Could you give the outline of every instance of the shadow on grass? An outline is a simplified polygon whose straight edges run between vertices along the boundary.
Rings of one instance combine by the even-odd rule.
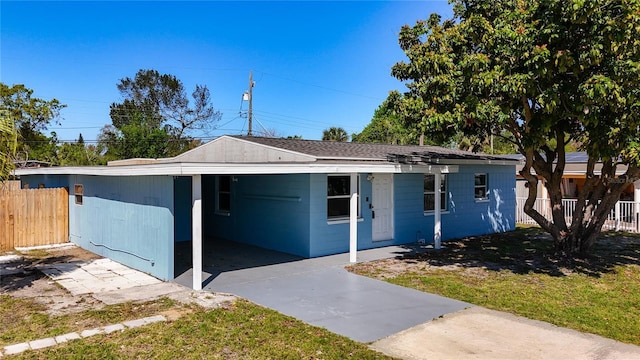
[[[579,273],[595,277],[613,271],[614,267],[620,265],[640,265],[640,235],[616,232],[609,232],[603,233],[591,254],[585,257],[578,257],[568,258],[555,255],[553,241],[550,235],[539,228],[533,227],[525,227],[511,232],[481,236],[477,236],[443,242],[442,250],[424,249],[409,246],[413,251],[407,255],[396,257],[408,262],[425,262],[433,266],[460,266],[468,268],[479,267],[495,271],[510,271],[517,274],[524,274],[532,272],[546,274],[552,276],[565,276],[571,273]]]
[[[32,283],[47,276],[36,267],[40,265],[69,262],[74,260],[74,256],[62,255],[60,256],[51,256],[44,258],[38,258],[24,257],[18,260],[1,264],[0,275],[0,291],[3,293],[8,293],[32,286]]]

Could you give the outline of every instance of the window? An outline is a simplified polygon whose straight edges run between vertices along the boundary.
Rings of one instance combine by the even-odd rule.
[[[350,175],[329,175],[327,179],[327,216],[329,220],[333,219],[348,218],[350,215],[350,196],[351,192],[350,183]],[[359,195],[359,177],[358,179],[358,189],[355,189]],[[358,207],[358,214],[359,212],[359,205]]]
[[[83,205],[83,185],[79,184],[75,184],[74,186],[75,204],[79,205]]]
[[[231,176],[218,176],[216,186],[217,184],[217,196],[216,211],[222,213],[229,213],[231,209],[231,183],[232,181]]]
[[[487,185],[487,174],[475,174],[474,181],[474,196],[475,200],[487,200],[488,198]]]
[[[424,175],[424,212],[433,212],[435,209],[435,175]],[[447,180],[446,174],[441,174],[441,184],[440,188],[441,192],[440,197],[440,208],[442,212],[447,210]]]

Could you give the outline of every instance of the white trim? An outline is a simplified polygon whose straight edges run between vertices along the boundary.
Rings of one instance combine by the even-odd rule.
[[[435,192],[434,201],[434,249],[441,249],[442,228],[441,223],[441,182],[442,178],[440,173],[436,173],[434,177],[434,188]]]
[[[489,184],[488,173],[484,172],[485,173],[474,173],[474,179],[473,185],[474,189],[474,198],[475,202],[484,202],[489,201]],[[477,197],[476,196],[475,188],[479,187],[484,186],[485,192],[485,196],[481,198]],[[476,186],[475,179],[477,176],[484,176],[484,185],[477,185]]]
[[[350,229],[349,236],[349,244],[350,262],[354,264],[357,260],[357,225],[358,211],[359,195],[358,197],[359,184],[358,186],[359,177],[357,173],[350,173],[350,208],[349,225]]]
[[[435,198],[437,191],[435,188],[435,180],[436,174],[424,174],[423,179],[423,185],[424,183],[424,178],[428,175],[433,175],[434,177],[434,188],[433,192],[430,192],[424,191],[424,184],[423,187],[423,211],[425,214],[428,213],[434,213],[435,211]],[[424,195],[426,195],[427,194],[433,194],[434,198],[434,210],[424,210]],[[443,211],[441,208],[441,213],[446,212],[448,212],[448,205],[449,201],[448,186],[447,174],[444,174],[445,180],[444,183],[445,191],[445,195],[447,195],[445,199],[445,208]],[[440,174],[440,180],[442,180],[442,176],[443,174]],[[442,205],[442,203],[439,204]]]
[[[390,228],[391,238],[385,238],[373,239],[373,227],[376,220],[372,218],[371,222],[372,230],[372,242],[387,241],[395,239],[395,186],[395,177],[391,174],[389,177],[390,181],[389,188],[391,200],[390,198]],[[377,201],[373,189],[373,183],[377,174],[373,173],[374,178],[372,181],[372,191],[371,198],[372,204],[376,204]],[[375,207],[374,205],[373,211],[375,211]]]
[[[350,223],[350,218],[348,217],[343,217],[345,218],[340,218],[333,220],[327,220],[327,225],[331,225],[346,224]],[[359,217],[358,216],[357,222],[362,222],[364,219],[365,218]]]
[[[111,176],[133,176],[160,175],[177,176],[203,174],[232,175],[261,174],[270,174],[337,173],[348,174],[353,172],[360,173],[433,173],[439,170],[443,173],[457,173],[459,169],[457,165],[421,165],[366,163],[353,164],[347,163],[337,163],[333,164],[325,163],[262,163],[258,164],[252,163],[162,163],[164,164],[132,165],[110,167],[106,166],[68,167],[56,167],[14,170],[14,175],[88,175]]]
[[[433,216],[435,215],[435,211],[424,211],[423,214],[423,216],[427,217],[428,216]],[[446,211],[441,211],[440,214],[443,215],[450,214],[450,211],[448,210]]]
[[[357,183],[356,190],[358,199],[357,208],[357,217],[360,218],[361,216],[361,198],[360,200],[361,182],[360,175],[356,173],[357,179]],[[327,199],[327,207],[328,205],[328,200],[333,199],[345,199],[350,198],[350,194],[329,196],[328,193],[326,197]],[[328,222],[344,220],[350,218],[350,216],[338,216],[329,218],[327,214]],[[346,177],[345,174],[338,174],[335,173],[331,174],[327,174],[326,179],[327,177],[327,185],[330,177],[338,177],[336,176]]]

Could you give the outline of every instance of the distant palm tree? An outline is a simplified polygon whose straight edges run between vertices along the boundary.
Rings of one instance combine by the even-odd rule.
[[[13,120],[10,116],[0,115],[0,183],[6,181],[9,177],[13,168],[13,162],[17,144],[17,131]]]
[[[331,127],[331,128],[324,130],[322,140],[325,141],[329,141],[344,142],[348,141],[349,137],[348,133],[343,128],[339,127]]]

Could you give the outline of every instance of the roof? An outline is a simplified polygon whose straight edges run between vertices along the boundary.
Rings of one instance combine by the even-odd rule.
[[[128,159],[109,162],[109,166],[136,165],[158,163],[254,163],[258,164],[273,163],[296,163],[329,162],[333,161],[346,162],[360,161],[411,164],[460,164],[467,163],[490,164],[515,164],[519,161],[513,158],[468,152],[460,150],[434,146],[396,145],[292,139],[239,136],[222,136],[205,144],[172,158],[156,159]]]
[[[57,167],[38,170],[18,170],[15,175],[46,174],[75,174],[125,176],[142,175],[244,174],[309,173],[395,173],[416,172],[423,173],[444,172],[457,172],[460,164],[473,164],[516,165],[518,160],[505,157],[474,153],[434,146],[412,146],[340,142],[236,136],[222,136],[203,145],[172,158],[152,159],[128,159],[109,162],[107,167]]]
[[[394,161],[396,159],[418,156],[425,160],[430,159],[453,159],[484,160],[514,160],[509,158],[478,153],[473,153],[460,150],[434,146],[400,145],[347,142],[324,141],[312,140],[256,137],[232,136],[234,138],[272,147],[288,150],[316,157],[318,159],[361,159]]]

